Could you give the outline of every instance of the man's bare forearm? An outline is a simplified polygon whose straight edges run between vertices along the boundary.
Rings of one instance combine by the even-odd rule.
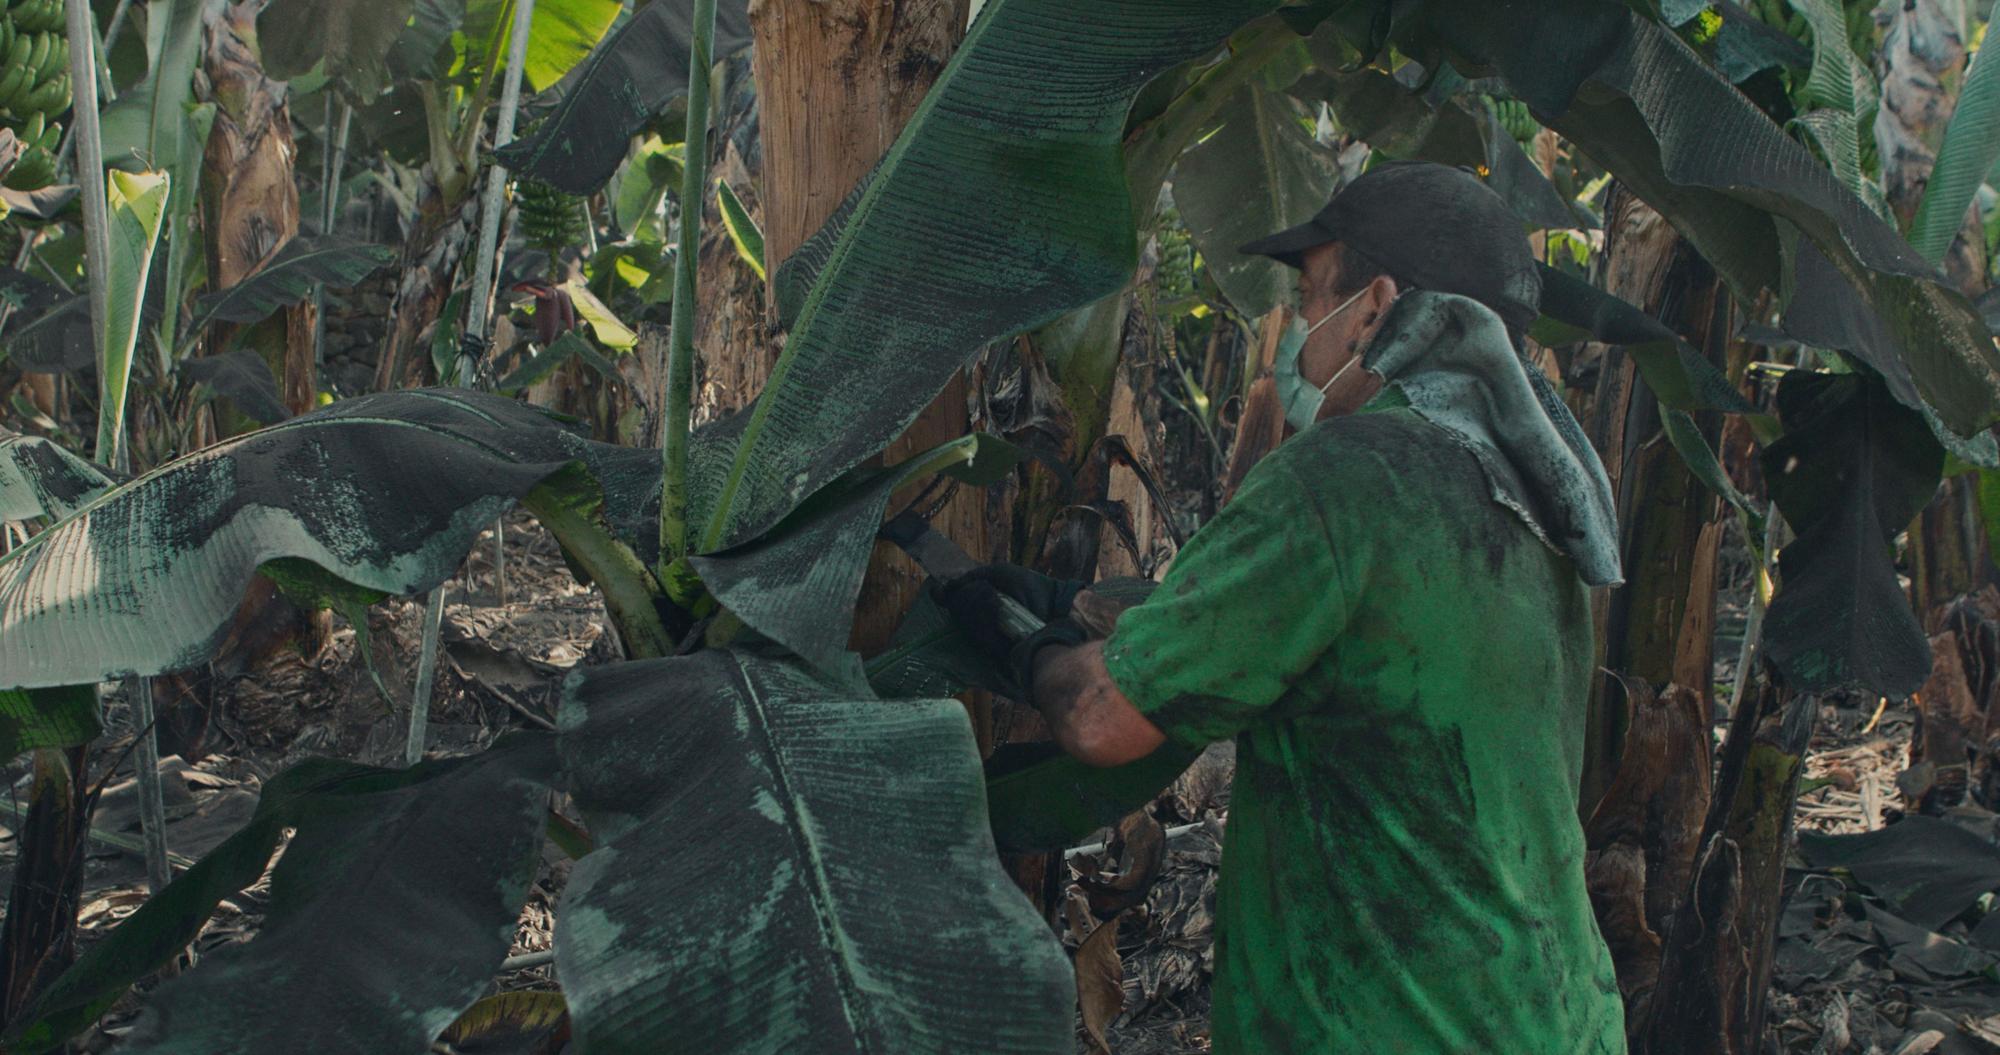
[[[1035,657],[1033,693],[1035,702],[1063,749],[1087,764],[1109,767],[1134,761],[1151,753],[1165,741],[1164,735],[1120,691],[1110,677],[1103,658],[1103,642],[1093,641],[1074,648],[1055,646],[1043,648]]]

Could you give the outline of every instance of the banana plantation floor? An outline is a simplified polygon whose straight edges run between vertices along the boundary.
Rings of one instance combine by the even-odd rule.
[[[241,627],[239,646],[213,677],[214,710],[171,709],[162,716],[170,846],[179,858],[197,859],[249,818],[262,780],[305,755],[330,754],[389,766],[399,759],[419,639],[422,604],[396,601],[375,609],[365,641],[346,625],[319,632],[313,656],[272,640],[260,617]],[[1220,744],[1155,803],[1152,822],[1105,835],[1111,847],[1073,854],[1059,929],[1086,980],[1078,1050],[1101,1051],[1096,1030],[1116,1055],[1205,1052],[1215,880],[1227,816],[1232,751]],[[2000,1052],[1999,911],[1969,935],[1962,924],[1942,924],[1942,934],[1892,914],[1830,873],[1792,872],[1769,1013],[1776,1051],[1913,1055]],[[550,725],[562,674],[576,664],[613,658],[600,602],[573,582],[551,540],[532,521],[516,516],[505,525],[507,602],[500,605],[489,536],[450,587],[429,749],[442,755],[476,751],[507,730]],[[1903,805],[1896,781],[1905,765],[1914,720],[1901,708],[1873,714],[1828,707],[1814,743],[1799,815],[1802,829],[1834,833],[1879,830]],[[81,940],[87,944],[134,910],[146,896],[137,846],[136,793],[128,778],[105,788],[86,871]],[[495,990],[552,987],[546,955],[568,862],[551,847],[523,915],[508,968],[494,977]],[[196,957],[255,934],[268,893],[262,884],[226,901],[193,947]],[[130,723],[122,700],[107,706],[112,733],[94,751],[93,778],[117,760],[129,769]],[[138,1004],[128,996],[79,1047],[91,1053],[110,1049]],[[1995,816],[1963,806],[1945,819],[1993,841]],[[10,829],[0,839],[0,866],[11,870],[15,840]],[[535,1037],[508,1051],[556,1052],[561,1046]],[[1740,610],[1721,612],[1720,626],[1740,625]]]

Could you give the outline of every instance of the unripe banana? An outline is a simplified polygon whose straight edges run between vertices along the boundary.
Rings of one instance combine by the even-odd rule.
[[[53,39],[48,54],[37,68],[37,83],[43,83],[66,71],[68,62],[68,47],[66,39],[59,34],[50,33],[45,35]]]
[[[25,191],[36,190],[48,185],[55,177],[55,163],[53,153],[38,146],[26,149],[0,184],[14,190]]]
[[[68,108],[71,102],[71,88],[68,75],[64,74],[56,78],[38,85],[30,94],[24,105],[32,112],[39,114],[59,113]]]
[[[0,108],[14,110],[16,100],[24,94],[23,89],[28,86],[29,71],[24,67],[8,67],[0,76]]]
[[[26,64],[35,74],[38,84],[43,76],[42,71],[53,48],[56,37],[48,33],[38,33],[32,36],[32,47]]]

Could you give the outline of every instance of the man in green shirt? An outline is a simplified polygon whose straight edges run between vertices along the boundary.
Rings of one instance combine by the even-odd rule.
[[[946,586],[944,602],[971,635],[1004,654],[1064,749],[1090,765],[1121,766],[1171,742],[1188,749],[1233,737],[1238,761],[1218,892],[1212,1038],[1221,1055],[1306,1052],[1623,1053],[1623,1016],[1612,967],[1586,896],[1577,803],[1592,643],[1588,587],[1619,580],[1608,484],[1569,413],[1517,351],[1533,317],[1540,282],[1521,226],[1501,199],[1470,174],[1433,165],[1379,165],[1344,189],[1310,222],[1244,247],[1300,269],[1301,322],[1281,346],[1276,377],[1295,435],[1257,466],[1225,510],[1188,542],[1149,601],[1124,612],[1109,640],[1085,641],[1054,592],[1000,566]],[[1040,609],[1051,625],[1021,642],[994,631],[1002,593]]]

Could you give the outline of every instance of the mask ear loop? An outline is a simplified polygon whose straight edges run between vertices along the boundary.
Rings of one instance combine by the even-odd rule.
[[[1306,333],[1308,337],[1327,322],[1350,306],[1369,291],[1366,287],[1355,293],[1317,322],[1308,327]]]
[[[1317,389],[1323,397],[1330,387],[1351,368],[1361,361],[1362,355],[1357,352],[1324,384]]]

